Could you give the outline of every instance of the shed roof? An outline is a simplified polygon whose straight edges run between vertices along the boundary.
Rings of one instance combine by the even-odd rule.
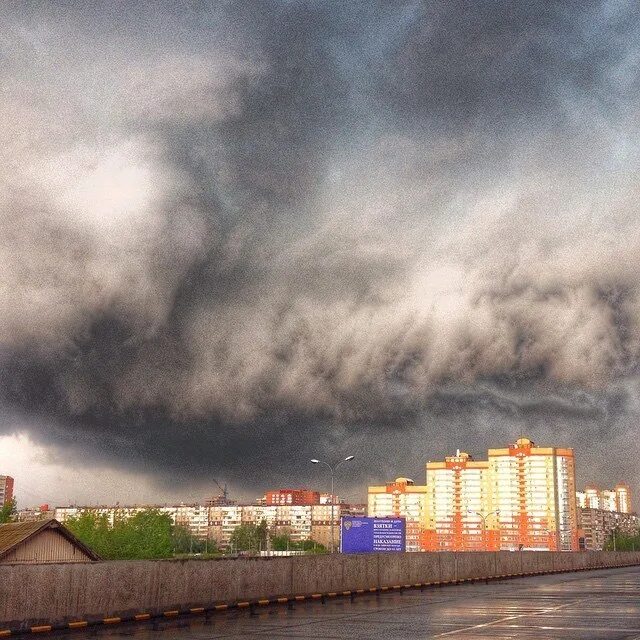
[[[0,560],[1,560],[19,546],[40,533],[42,531],[48,529],[56,530],[59,534],[66,538],[69,542],[82,551],[92,560],[96,561],[101,559],[98,555],[82,542],[68,529],[56,520],[50,519],[41,521],[31,522],[0,524]]]

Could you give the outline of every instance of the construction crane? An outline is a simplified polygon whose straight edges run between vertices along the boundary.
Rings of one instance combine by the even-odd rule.
[[[227,486],[226,482],[223,487],[215,478],[212,478],[214,482],[220,490],[222,492],[222,496],[225,502],[229,501],[228,500],[228,493]]]

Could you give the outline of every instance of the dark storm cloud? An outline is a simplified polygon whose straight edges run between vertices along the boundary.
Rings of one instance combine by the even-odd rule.
[[[313,478],[305,459],[356,450],[362,461],[350,481],[422,474],[422,462],[457,446],[478,452],[525,432],[547,443],[574,444],[597,478],[616,480],[598,459],[605,442],[633,448],[640,346],[640,232],[636,210],[639,10],[634,3],[368,3],[281,2],[102,5],[94,11],[71,3],[3,7],[2,82],[9,89],[3,105],[0,271],[0,380],[4,404],[31,421],[34,438],[98,462],[126,466],[162,478],[177,474],[186,485],[216,474],[249,492],[269,482],[291,484]]]

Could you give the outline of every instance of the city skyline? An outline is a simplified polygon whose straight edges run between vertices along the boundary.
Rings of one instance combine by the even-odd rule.
[[[279,505],[277,494],[284,492],[293,492],[295,505],[297,500],[308,501],[310,495],[331,495],[322,487],[329,482],[321,479],[319,484],[307,484],[293,478],[288,484],[268,483],[251,494],[233,493],[233,488],[224,483],[224,487],[215,480],[202,486],[199,491],[190,493],[166,491],[162,492],[150,485],[141,492],[139,488],[129,498],[126,490],[122,493],[105,492],[102,499],[67,498],[60,500],[42,495],[40,499],[28,488],[25,493],[31,496],[31,502],[25,498],[18,503],[19,508],[36,508],[44,503],[50,506],[102,506],[118,504],[125,506],[183,504],[203,504],[215,496],[223,496],[222,492],[229,490],[228,499],[238,504],[252,505],[259,499],[264,499],[266,504]],[[584,481],[578,480],[572,447],[553,445],[551,449],[534,449],[544,453],[568,451],[571,458],[571,470],[577,505],[582,507],[630,512],[629,493],[636,496],[636,492],[621,476],[615,480],[610,489],[604,488],[586,478]],[[346,488],[337,485],[336,495],[345,503],[364,504],[371,499],[371,489],[383,494],[390,485],[385,478],[375,477],[369,484],[358,488],[350,485]],[[440,454],[447,460],[465,460],[478,469],[488,469],[488,463],[458,449],[454,452]],[[521,435],[515,444],[506,449],[489,448],[489,456],[504,455],[512,448],[523,442],[529,446],[536,446],[532,441]],[[12,476],[11,468],[24,472],[25,467],[20,467],[20,461],[14,461],[14,465],[3,464],[0,450],[0,475]],[[66,485],[66,492],[83,495],[82,487],[86,484],[86,477],[74,476],[79,485]],[[435,478],[428,482],[429,469],[444,468],[446,464],[429,459],[426,463],[427,469],[427,485],[432,486]],[[416,484],[408,475],[396,478],[396,482]],[[112,472],[106,471],[105,479],[110,483],[113,479]],[[130,477],[123,477],[123,486],[128,490]],[[421,469],[414,477],[422,477],[425,460]],[[418,487],[414,490],[423,491],[428,487]],[[59,470],[66,469],[60,465]],[[401,493],[407,491],[406,486]]]
[[[392,482],[367,486],[367,504],[304,486],[266,487],[263,494],[250,500],[234,499],[228,495],[227,486],[216,484],[220,494],[205,499],[169,501],[153,504],[122,503],[112,500],[102,504],[41,505],[38,509],[19,509],[15,517],[22,523],[52,518],[66,524],[86,512],[105,519],[111,527],[150,509],[170,518],[174,525],[184,527],[197,539],[210,541],[229,551],[234,532],[242,525],[265,525],[268,539],[285,535],[295,542],[309,541],[333,549],[335,528],[342,527],[342,516],[402,519],[406,533],[404,547],[407,552],[476,551],[491,550],[562,551],[601,550],[614,533],[635,536],[640,528],[639,516],[633,509],[633,493],[627,483],[619,481],[612,490],[587,483],[581,491],[575,483],[575,453],[570,447],[535,443],[523,436],[513,443],[488,449],[486,460],[475,460],[467,453],[459,450],[440,461],[425,462],[425,484],[421,485],[407,477],[398,477]],[[13,478],[0,476],[0,487],[13,488]],[[352,462],[355,456],[347,456],[342,462]]]

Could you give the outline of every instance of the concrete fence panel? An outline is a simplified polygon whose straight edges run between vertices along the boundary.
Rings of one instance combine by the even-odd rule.
[[[443,555],[439,553],[414,553],[409,555],[409,573],[407,577],[406,583],[411,584],[421,584],[437,582],[441,582],[441,570],[440,565]]]
[[[495,552],[495,571],[494,575],[499,576],[506,576],[521,573],[521,563],[520,554],[517,552]]]
[[[640,552],[600,552],[578,553],[540,552],[455,553],[444,552],[355,555],[324,555],[287,558],[246,558],[213,560],[123,561],[80,564],[0,565],[0,630],[25,628],[40,624],[63,624],[77,620],[100,620],[104,618],[143,614],[156,615],[171,610],[187,610],[192,607],[212,607],[217,604],[256,601],[263,599],[339,593],[381,587],[391,587],[453,581],[469,578],[478,579],[539,572],[566,571],[640,563]]]
[[[495,554],[491,552],[476,552],[474,553],[456,553],[455,555],[457,576],[456,579],[477,578],[482,578],[494,575],[495,567]]]
[[[441,552],[438,554],[440,557],[440,582],[451,582],[458,579],[456,553],[452,552]]]
[[[379,572],[380,586],[389,586],[400,585],[408,583],[411,574],[412,556],[416,554],[409,553],[393,554],[378,554],[379,562]]]

